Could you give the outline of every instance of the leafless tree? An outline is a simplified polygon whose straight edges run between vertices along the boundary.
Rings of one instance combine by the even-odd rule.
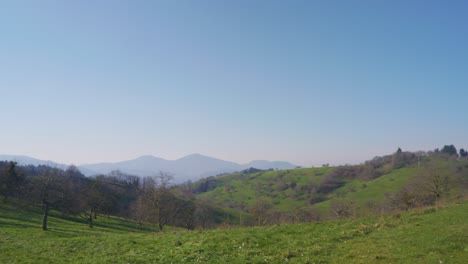
[[[338,198],[336,199],[332,199],[330,202],[330,210],[332,214],[332,217],[340,218],[347,218],[355,215],[356,213],[356,206],[354,202],[353,201],[342,198]]]
[[[252,215],[257,226],[258,225],[265,225],[269,223],[269,218],[271,213],[270,210],[272,206],[271,202],[262,199],[258,199],[255,203],[251,210]]]
[[[88,181],[82,190],[80,202],[81,202],[81,217],[87,220],[89,228],[93,228],[94,224],[93,222],[93,218],[96,218],[97,211],[98,211],[104,200],[102,196],[101,189],[100,191],[101,183],[97,180],[92,181]]]
[[[181,204],[175,195],[170,191],[169,187],[173,177],[167,173],[161,172],[157,177],[148,177],[144,179],[142,193],[140,202],[142,208],[145,212],[143,216],[146,221],[154,223],[158,225],[160,231],[162,231],[164,226],[174,221],[175,217],[180,213],[182,208]]]
[[[438,166],[434,164],[428,164],[414,180],[415,184],[419,184],[421,188],[421,192],[425,192],[433,197],[436,203],[442,198],[444,198],[448,193],[453,179],[452,176],[456,174],[450,168]]]
[[[214,225],[214,221],[213,217],[214,213],[214,210],[212,206],[210,206],[208,202],[201,199],[197,201],[196,206],[194,213],[194,216],[196,225],[202,228],[209,228],[213,226]]]
[[[29,199],[31,199],[33,203],[39,202],[43,210],[42,230],[47,230],[48,221],[48,217],[50,208],[60,209],[63,205],[64,199],[66,192],[66,179],[63,175],[59,175],[58,169],[51,168],[44,173],[44,174],[34,178],[32,178],[31,185],[31,192],[29,195]]]
[[[295,223],[308,222],[317,222],[321,220],[322,220],[322,215],[320,211],[318,209],[309,207],[310,208],[299,208],[293,211],[291,215],[291,221]]]

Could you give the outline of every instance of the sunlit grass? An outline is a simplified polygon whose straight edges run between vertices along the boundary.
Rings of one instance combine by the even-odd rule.
[[[9,204],[0,206],[0,263],[58,263],[62,262],[77,263],[189,263],[193,262],[210,263],[354,263],[441,263],[465,263],[468,258],[468,202],[441,209],[422,209],[406,213],[377,217],[316,223],[244,228],[225,228],[201,231],[189,231],[173,228],[161,233],[150,230],[139,230],[137,226],[125,219],[100,217],[96,221],[96,227],[91,229],[78,219],[62,220],[55,216],[50,218],[49,232],[40,231],[40,212],[35,210],[16,210]]]

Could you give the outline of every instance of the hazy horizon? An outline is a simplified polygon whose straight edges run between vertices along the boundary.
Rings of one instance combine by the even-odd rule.
[[[77,165],[101,162],[116,162],[149,155],[172,160],[194,153],[243,164],[253,160],[285,161],[302,166],[329,164],[357,164],[374,157],[392,153],[399,147],[406,151],[431,150],[453,143],[457,148],[468,148],[468,126],[464,109],[468,100],[468,15],[468,2],[460,1],[358,1],[231,1],[90,1],[62,2],[46,1],[5,1],[0,9],[0,31],[4,40],[0,42],[0,110],[3,114],[0,142],[0,154],[25,155],[40,159]]]
[[[290,160],[280,160],[256,159],[251,159],[246,161],[242,161],[230,160],[213,156],[208,155],[201,153],[192,153],[173,158],[168,158],[155,154],[147,154],[131,157],[126,158],[118,160],[106,160],[106,159],[80,163],[53,159],[48,158],[44,158],[26,154],[22,154],[0,153],[0,156],[4,155],[19,156],[25,156],[39,160],[50,161],[66,165],[74,165],[79,166],[100,163],[116,163],[125,161],[132,160],[148,156],[159,158],[169,161],[174,161],[188,156],[195,155],[200,155],[208,157],[244,165],[254,161],[284,162],[288,162],[294,165],[305,167],[317,167],[322,166],[325,164],[329,164],[330,166],[353,165],[360,164],[379,156],[389,155],[395,152],[382,153],[377,154],[356,162],[352,163],[348,162],[342,163],[336,163],[326,162],[320,163],[301,164],[289,161]],[[432,151],[436,148],[440,148],[441,147],[436,147],[432,149],[425,149],[411,150],[405,149],[404,151],[416,152],[421,151]],[[456,146],[458,151],[461,148]]]
[[[206,155],[202,153],[192,153],[178,157],[174,158],[167,158],[153,154],[148,154],[132,157],[126,159],[120,160],[101,160],[90,162],[81,163],[61,161],[47,158],[43,158],[30,155],[26,154],[20,154],[0,153],[0,156],[6,155],[13,156],[24,156],[37,159],[39,160],[50,161],[66,165],[74,165],[79,166],[92,164],[99,163],[116,163],[125,161],[132,160],[148,156],[159,158],[169,161],[174,161],[188,156],[195,155],[200,155],[208,157],[236,163],[242,165],[244,165],[254,161],[259,161],[282,162],[288,162],[290,161],[284,160],[273,160],[257,159],[249,160],[245,162],[241,162],[219,158],[214,156]],[[295,165],[302,166],[302,165],[296,164],[292,162],[289,162]]]

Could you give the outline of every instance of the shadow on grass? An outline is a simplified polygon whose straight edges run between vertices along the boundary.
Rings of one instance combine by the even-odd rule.
[[[56,227],[52,227],[47,231],[45,232],[52,234],[57,237],[62,238],[71,238],[86,237],[97,236],[101,235],[99,231],[93,232],[93,230],[73,229]]]
[[[35,224],[35,226],[39,226],[41,223],[40,219],[36,219],[31,215],[23,216],[19,214],[15,216],[5,215],[1,215],[0,218],[5,220],[6,221],[11,223],[16,222],[18,222],[16,224],[20,225],[31,224]],[[0,225],[2,225],[3,224],[1,220]]]
[[[96,228],[97,227],[106,228],[118,231],[125,232],[148,232],[157,231],[155,230],[157,229],[146,226],[144,226],[140,228],[137,223],[132,222],[128,221],[126,222],[122,222],[126,220],[124,220],[121,222],[117,223],[99,222],[99,220],[98,219],[95,223]]]
[[[43,212],[40,206],[12,199],[5,202],[0,201],[0,227],[6,225],[15,227],[34,228],[41,229]],[[66,214],[52,209],[49,213],[49,222],[48,226],[50,230],[60,231],[64,236],[74,236],[78,234],[84,234],[87,224],[87,220],[77,215]],[[137,222],[125,218],[101,216],[94,220],[94,226],[97,228],[103,228],[103,230],[95,231],[102,232],[120,233],[131,232],[154,232],[156,229],[147,225],[140,227]]]
[[[29,228],[40,229],[40,225],[34,225],[27,223],[26,223],[8,222],[0,221],[0,227],[5,228],[11,227],[14,228]]]

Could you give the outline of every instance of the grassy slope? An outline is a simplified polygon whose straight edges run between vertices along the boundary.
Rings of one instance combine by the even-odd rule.
[[[298,186],[303,186],[313,183],[317,184],[325,175],[331,172],[334,168],[306,168],[300,169],[277,171],[272,171],[249,174],[245,174],[235,173],[215,178],[220,184],[220,186],[210,191],[198,195],[199,198],[207,198],[215,202],[222,204],[233,203],[237,205],[252,206],[258,198],[272,203],[275,210],[282,211],[290,210],[292,208],[304,206],[308,204],[303,191],[296,191],[291,188],[287,188],[284,190],[280,190],[281,185],[289,185],[294,182]]]
[[[231,174],[216,178],[217,180],[221,182],[220,186],[208,192],[197,195],[200,198],[208,198],[212,201],[222,204],[233,203],[237,205],[244,204],[247,208],[255,203],[259,199],[271,202],[273,205],[273,210],[282,211],[286,211],[301,207],[310,206],[307,199],[304,191],[296,191],[291,188],[281,191],[276,188],[281,184],[288,184],[295,182],[299,187],[313,183],[318,184],[322,178],[333,170],[333,168],[308,168],[304,169],[299,169],[280,171],[271,171],[262,173],[246,174]],[[342,197],[348,198],[356,202],[358,206],[364,206],[367,201],[381,202],[384,198],[385,193],[398,191],[411,177],[415,175],[417,169],[413,167],[399,169],[371,181],[358,181],[360,180],[349,181],[342,187],[327,195],[327,200],[313,205],[324,213],[327,213],[331,199]]]
[[[371,200],[380,201],[384,200],[384,194],[388,192],[395,192],[399,190],[411,177],[415,175],[416,168],[404,168],[392,172],[386,175],[380,177],[369,182],[365,183],[367,187],[361,189],[355,192],[351,192],[346,195],[349,198],[361,203]]]
[[[173,230],[162,233],[138,230],[127,222],[117,218],[99,218],[93,230],[87,228],[83,223],[61,220],[53,216],[50,220],[50,230],[46,232],[40,230],[40,216],[37,212],[14,209],[11,205],[0,204],[0,263],[58,263],[63,262],[78,263],[172,263],[202,262],[207,263],[307,263],[405,263],[465,263],[468,258],[468,202],[441,209],[423,209],[399,215],[318,223],[246,228],[222,229],[203,231],[189,231]]]
[[[314,206],[322,211],[327,212],[331,200],[339,197],[343,197],[353,201],[359,206],[363,207],[367,201],[382,202],[385,197],[385,193],[395,192],[401,189],[407,182],[412,177],[416,174],[418,168],[411,167],[399,169],[368,182],[362,181],[350,181],[344,186],[336,190],[329,196],[329,200],[317,204]]]
[[[377,207],[384,199],[386,193],[397,192],[413,177],[417,175],[419,169],[415,166],[410,166],[395,170],[371,181],[353,180],[348,180],[345,185],[326,195],[325,201],[310,205],[309,200],[310,196],[305,191],[301,191],[299,187],[311,184],[317,184],[328,174],[332,172],[335,168],[310,168],[247,174],[231,174],[216,178],[219,184],[217,188],[205,193],[199,194],[200,198],[207,198],[225,208],[230,204],[238,207],[243,204],[244,210],[250,208],[258,200],[263,200],[271,203],[274,211],[289,211],[304,207],[313,207],[317,209],[325,216],[329,213],[330,201],[343,198],[356,204],[356,214],[365,215],[370,213],[368,205],[371,201]],[[436,157],[425,157],[426,162],[430,160],[443,172],[450,174],[457,167],[468,166],[468,162]],[[296,188],[290,188],[283,189],[278,187],[282,185],[290,185],[296,183]],[[453,193],[459,194],[460,190],[453,189]]]

